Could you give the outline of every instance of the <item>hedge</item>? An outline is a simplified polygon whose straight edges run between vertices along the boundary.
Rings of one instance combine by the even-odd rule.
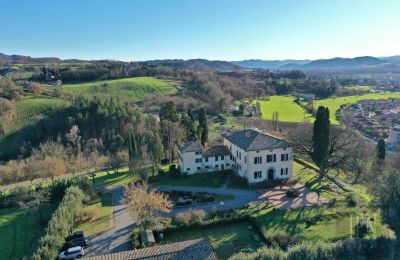
[[[47,259],[54,259],[58,256],[59,250],[65,242],[65,238],[69,235],[72,228],[74,224],[74,219],[76,214],[81,207],[84,198],[84,194],[82,190],[76,186],[72,186],[66,189],[65,194],[61,202],[49,221],[47,226],[46,233],[39,241],[36,251],[33,255],[32,259],[36,260]]]
[[[382,237],[375,239],[348,239],[334,243],[321,242],[309,242],[300,244],[290,249],[286,252],[279,249],[267,247],[263,247],[252,253],[240,253],[231,257],[230,260],[251,260],[255,259],[278,260],[326,260],[335,259],[346,260],[389,259],[393,259],[394,251],[394,241],[390,239]]]

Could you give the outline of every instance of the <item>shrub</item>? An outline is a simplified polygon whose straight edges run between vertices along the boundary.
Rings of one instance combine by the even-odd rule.
[[[355,227],[355,237],[362,238],[363,238],[369,233],[370,229],[366,221],[365,220],[361,220]]]
[[[177,172],[177,168],[175,164],[171,164],[169,167],[169,171],[170,173],[174,173]]]
[[[255,259],[272,260],[282,260],[286,259],[286,255],[285,254],[282,250],[268,247],[261,247],[263,248],[259,248],[256,252],[250,253],[243,253],[243,252],[236,254],[229,258],[229,260],[251,260]]]
[[[139,248],[141,247],[140,232],[134,232],[136,231],[132,232],[131,236],[132,246],[134,248]]]
[[[259,259],[282,260],[313,260],[320,259],[324,260],[337,259],[350,260],[355,259],[359,260],[374,259],[393,259],[394,240],[382,237],[380,237],[374,240],[360,239],[348,239],[334,243],[320,242],[305,242],[294,247],[285,252],[276,248],[264,247],[260,248],[255,252],[249,254],[241,253],[235,255],[230,258],[230,260],[239,260]]]
[[[355,207],[357,206],[357,202],[353,195],[350,194],[346,196],[346,202],[349,207]]]
[[[36,251],[33,255],[32,259],[36,260],[43,259],[54,259],[56,258],[60,248],[62,247],[65,241],[65,237],[69,235],[72,228],[74,224],[74,220],[75,216],[82,205],[82,201],[84,198],[84,194],[81,189],[76,186],[71,186],[66,190],[63,198],[57,209],[53,214],[50,220],[49,220],[45,235],[39,240],[38,246]]]
[[[272,240],[278,244],[281,248],[288,248],[288,246],[296,244],[300,241],[298,239],[296,236],[290,235],[286,233],[281,232],[276,234],[272,237]]]
[[[75,219],[75,223],[79,223],[78,224],[87,222],[95,220],[100,216],[100,212],[99,208],[82,208],[78,213]]]
[[[182,212],[176,214],[176,215],[174,218],[174,222],[178,224],[190,224],[204,221],[207,217],[207,213],[203,210],[199,209],[199,210],[188,209],[190,210]]]
[[[337,202],[336,198],[332,198],[332,199],[328,201],[327,206],[329,208],[334,207],[335,206]]]
[[[297,191],[293,189],[290,189],[286,191],[286,196],[290,198],[294,198],[298,196],[299,195]]]
[[[321,219],[322,219],[322,215],[318,215],[311,217],[306,221],[307,227],[314,225]]]

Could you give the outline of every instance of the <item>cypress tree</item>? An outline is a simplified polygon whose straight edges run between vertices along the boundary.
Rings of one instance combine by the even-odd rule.
[[[386,150],[385,143],[384,139],[379,139],[379,140],[377,144],[377,158],[381,160],[384,160],[386,155]]]
[[[312,139],[313,145],[313,149],[312,158],[315,163],[320,169],[320,176],[321,180],[325,172],[325,167],[329,156],[330,138],[330,126],[329,113],[329,109],[322,106],[321,105],[318,109],[315,122],[314,122]]]
[[[208,128],[206,114],[205,110],[202,108],[199,113],[199,125],[198,129],[202,145],[204,146],[208,139]]]

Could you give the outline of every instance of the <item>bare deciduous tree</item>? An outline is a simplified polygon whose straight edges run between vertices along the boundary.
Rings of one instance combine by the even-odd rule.
[[[137,217],[139,225],[144,228],[157,226],[161,219],[160,217],[162,213],[169,213],[172,207],[172,203],[166,195],[159,192],[155,189],[150,187],[145,181],[141,184],[128,190],[128,208],[131,213]]]

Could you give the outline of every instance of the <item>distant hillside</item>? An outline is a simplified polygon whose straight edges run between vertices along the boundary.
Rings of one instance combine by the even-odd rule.
[[[400,56],[395,56],[378,58],[369,56],[362,56],[364,57],[346,58],[342,58],[338,57],[330,59],[308,60],[251,60],[235,61],[233,63],[246,68],[257,68],[277,70],[289,70],[318,71],[347,71],[362,72],[366,71],[383,72],[400,72]]]
[[[0,54],[0,64],[19,64],[38,63],[45,63],[54,62],[58,62],[62,61],[58,58],[53,57],[37,58],[33,58],[29,56],[15,55],[8,55],[1,53]]]
[[[193,69],[204,70],[211,69],[221,71],[231,71],[240,69],[240,67],[230,62],[224,61],[215,60],[197,59],[184,60],[180,59],[168,59],[164,60],[157,60],[143,61],[138,64],[149,66],[163,66],[175,68],[180,69]]]
[[[251,60],[233,61],[232,62],[232,63],[245,68],[250,68],[254,69],[258,68],[265,69],[278,69],[289,64],[294,65],[302,65],[306,64],[310,62],[310,60],[267,60],[253,59],[249,59]]]

